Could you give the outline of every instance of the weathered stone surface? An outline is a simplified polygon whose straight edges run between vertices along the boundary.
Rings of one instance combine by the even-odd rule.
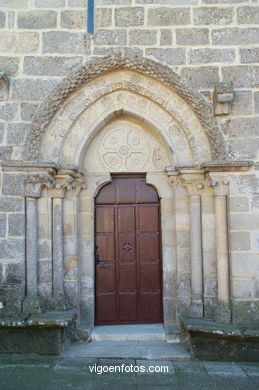
[[[233,251],[237,251],[250,250],[250,233],[248,232],[231,232],[230,239],[231,250]]]
[[[24,184],[25,176],[21,174],[11,173],[4,173],[3,176],[3,184],[2,182],[3,190],[3,195],[24,195]]]
[[[145,54],[161,61],[162,62],[172,65],[180,65],[185,63],[185,49],[181,48],[174,48],[176,49],[168,48],[160,48],[162,49],[156,48],[158,49],[154,48],[150,49],[147,49]]]
[[[225,134],[230,137],[233,138],[238,138],[257,137],[258,135],[258,125],[259,117],[239,117],[237,118],[227,119],[222,122],[222,128]]]
[[[187,7],[185,8],[170,8],[165,7],[161,8],[156,8],[152,9],[152,8],[148,10],[148,19],[147,24],[149,25],[160,26],[166,26],[185,25],[190,23],[190,11]]]
[[[255,112],[258,113],[259,113],[259,92],[257,92],[254,94],[255,102]]]
[[[20,60],[18,57],[0,57],[0,67],[1,71],[5,72],[8,76],[14,75],[17,71],[19,66]]]
[[[127,34],[125,30],[107,30],[99,29],[96,33],[95,38],[94,36],[94,41],[96,45],[126,45],[127,39]]]
[[[64,31],[52,31],[48,32],[43,32],[43,52],[45,53],[76,54],[90,54],[91,42],[90,38],[83,33],[76,33]]]
[[[54,28],[56,27],[57,23],[57,14],[55,11],[31,10],[32,11],[22,12],[22,11],[18,13],[18,18],[17,20],[18,28],[33,29]]]
[[[234,66],[222,67],[222,73],[223,81],[232,82],[234,88],[253,88],[258,86],[259,84],[259,67],[246,65],[240,66],[242,65],[238,66]]]
[[[6,235],[7,219],[7,215],[5,214],[0,214],[0,237],[4,237]]]
[[[57,8],[64,7],[65,5],[65,0],[35,0],[35,6],[39,8]]]
[[[12,153],[13,149],[14,148],[10,147],[0,146],[0,160],[5,161],[10,160],[11,158]]]
[[[9,262],[6,267],[6,271],[5,274],[6,274],[5,279],[5,283],[10,284],[21,284],[23,280],[24,274],[24,264],[20,262]]]
[[[68,0],[68,6],[71,7],[77,7],[81,8],[79,7],[84,8],[85,6],[85,0]]]
[[[113,4],[120,5],[130,5],[132,2],[132,0],[96,0],[96,4],[97,6],[108,5],[115,5]]]
[[[234,11],[233,8],[227,7],[201,7],[197,8],[194,8],[194,24],[197,25],[225,25],[230,24],[233,20]]]
[[[160,45],[163,46],[172,45],[172,32],[169,28],[168,30],[166,29],[162,29],[160,32]]]
[[[199,68],[183,68],[181,72],[181,74],[184,78],[190,82],[193,87],[201,89],[213,88],[214,84],[220,81],[219,76],[219,72],[217,67],[203,67]]]
[[[121,56],[122,52],[126,53],[131,56],[143,56],[143,50],[140,49],[135,47],[128,47],[124,49],[125,48],[115,47],[103,47],[99,46],[101,47],[95,47],[94,50],[94,55],[102,56],[105,55],[113,55],[117,53]]]
[[[251,233],[251,244],[252,250],[259,251],[259,233],[258,231],[254,231],[252,232]]]
[[[37,53],[39,49],[39,34],[35,32],[16,32],[2,31],[0,35],[1,39],[0,40],[0,53],[3,53],[5,55],[8,53],[22,54],[33,53]]]
[[[259,330],[257,326],[245,327],[238,327],[238,325],[216,323],[208,320],[202,320],[187,318],[182,318],[182,327],[190,335],[190,348],[191,356],[198,359],[205,360],[244,361],[257,361],[257,357],[259,352]]]
[[[22,103],[20,108],[21,118],[22,120],[30,122],[33,118],[37,111],[38,107],[38,105],[37,104],[29,103]]]
[[[229,208],[230,212],[246,212],[250,210],[250,205],[249,198],[244,196],[232,196],[230,197],[229,198]]]
[[[84,29],[86,25],[86,16],[85,12],[80,11],[68,10],[61,12],[61,27],[63,27],[73,29]]]
[[[95,18],[95,22],[96,28],[100,28],[107,27],[111,26],[112,22],[112,9],[106,8],[97,8],[96,11]]]
[[[0,101],[0,120],[8,121],[11,120],[17,120],[18,118],[18,104],[14,103],[1,103]]]
[[[13,8],[17,9],[22,8],[28,8],[29,4],[29,0],[0,0],[0,7],[7,8]]]
[[[248,6],[241,7],[237,9],[237,19],[238,23],[243,24],[259,24],[259,10],[258,6],[255,5],[254,7],[250,5]]]
[[[253,110],[252,99],[252,92],[250,91],[234,91],[234,98],[231,104],[231,113],[239,115],[252,114]]]
[[[133,6],[129,7],[119,8],[115,10],[115,25],[120,27],[129,26],[140,26],[144,24],[144,8],[142,7],[131,7]]]
[[[51,57],[24,57],[24,73],[28,75],[45,76],[60,76],[69,74],[73,70],[81,65],[83,61],[83,58],[74,56],[72,57],[60,57],[55,56]]]
[[[231,49],[222,49],[206,48],[203,48],[199,49],[191,49],[188,54],[190,64],[198,64],[219,63],[225,63],[223,62],[231,63],[235,62],[235,51]]]
[[[48,96],[52,89],[57,85],[58,81],[51,79],[38,79],[26,78],[24,79],[18,79],[14,80],[13,84],[12,95],[13,99],[18,100],[41,101],[47,96]]]
[[[22,212],[24,209],[24,200],[21,198],[0,197],[0,208],[1,212]]]
[[[7,129],[7,143],[10,145],[22,145],[24,144],[25,138],[29,130],[29,125],[24,123],[11,123],[13,124],[8,124]]]
[[[259,139],[258,137],[256,138],[252,138],[244,139],[246,138],[238,139],[231,139],[229,140],[229,144],[234,153],[236,153],[239,159],[250,159],[254,160],[256,159],[258,155],[259,143]]]
[[[253,324],[258,325],[259,317],[259,304],[258,300],[233,300],[233,312],[232,317],[233,315],[233,321],[235,324],[239,324],[244,326],[244,324]],[[246,330],[246,328],[243,329]]]
[[[252,48],[246,48],[242,49],[241,47],[240,51],[241,63],[258,63],[259,61],[259,47],[254,47]]]
[[[129,44],[132,45],[145,45],[143,46],[153,45],[156,43],[157,39],[157,31],[155,30],[141,30],[135,29],[137,30],[131,30],[129,33]]]
[[[178,45],[191,46],[201,45],[205,45],[209,43],[209,29],[207,28],[186,28],[182,29],[176,29],[176,42]]]
[[[259,28],[226,28],[222,29],[216,29],[212,30],[212,44],[215,45],[241,45],[256,44],[258,43],[259,35]]]
[[[0,28],[4,28],[5,26],[6,21],[6,17],[5,13],[0,11]]]
[[[0,257],[3,258],[19,260],[24,260],[25,252],[25,243],[24,239],[12,238],[7,239],[9,240],[1,239],[0,242]]]
[[[2,144],[4,135],[4,131],[5,125],[4,123],[0,123],[0,144]]]
[[[24,214],[9,214],[8,219],[8,235],[11,236],[21,236],[25,235],[25,218]]]

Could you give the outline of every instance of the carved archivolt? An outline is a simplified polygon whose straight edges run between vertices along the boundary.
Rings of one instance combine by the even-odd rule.
[[[27,139],[25,150],[25,159],[32,160],[37,160],[39,156],[40,145],[42,137],[56,113],[61,107],[65,101],[75,90],[99,76],[110,71],[127,69],[132,70],[138,74],[151,77],[169,88],[178,94],[192,109],[199,119],[208,138],[213,159],[225,157],[226,153],[224,138],[218,127],[214,117],[212,108],[201,94],[192,88],[177,74],[168,68],[146,58],[142,58],[123,56],[113,56],[91,61],[72,75],[64,79],[49,97],[41,106],[33,123]],[[158,91],[157,96],[156,103],[162,105],[164,98],[160,96]],[[149,98],[149,90],[141,91]],[[134,89],[129,83],[127,89]],[[85,103],[83,97],[80,102]],[[90,91],[93,96],[95,91]],[[85,96],[86,101],[89,98]]]

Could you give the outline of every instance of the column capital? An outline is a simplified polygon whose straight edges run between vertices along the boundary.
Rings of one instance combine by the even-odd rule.
[[[178,184],[178,180],[179,172],[173,167],[169,167],[171,166],[167,167],[166,166],[166,171],[168,178],[169,185],[174,186],[172,187],[176,187]]]
[[[38,198],[41,196],[41,192],[43,187],[51,188],[54,184],[54,179],[52,175],[48,173],[39,173],[35,174],[29,175],[25,181],[25,196],[28,197],[34,198]]]
[[[212,187],[214,191],[214,195],[219,196],[227,196],[229,192],[229,178],[226,174],[214,173],[208,173],[207,176],[208,182],[208,186]]]
[[[55,198],[63,198],[67,190],[71,190],[75,188],[76,184],[73,176],[66,174],[57,174],[54,179],[53,186],[48,189],[48,193],[50,197]]]
[[[189,195],[192,196],[196,196],[201,195],[203,189],[204,189],[205,185],[204,174],[203,170],[197,169],[180,169],[179,172],[179,178],[181,181],[183,185],[187,190]]]

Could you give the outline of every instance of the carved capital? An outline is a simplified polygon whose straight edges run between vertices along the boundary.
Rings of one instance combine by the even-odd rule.
[[[229,192],[229,179],[228,177],[223,175],[219,175],[215,173],[209,173],[207,177],[208,181],[208,186],[212,187],[214,192],[214,195],[218,195],[227,196]]]
[[[183,185],[186,189],[188,193],[190,196],[194,196],[201,195],[202,191],[203,190],[205,186],[204,181],[204,174],[200,170],[196,170],[190,171],[192,170],[188,171],[190,172],[180,171],[180,175],[179,177]]]
[[[26,180],[25,181],[25,196],[27,197],[38,198],[41,196],[41,192],[43,187],[52,188],[54,185],[54,177],[47,173],[41,173],[39,174],[35,174],[28,176]]]
[[[169,184],[174,188],[178,186],[179,182],[179,172],[177,171],[172,167],[166,167],[166,170],[168,178]]]
[[[69,192],[70,197],[77,197],[82,189],[86,189],[88,187],[82,178],[76,178],[74,181],[75,187],[69,191]]]
[[[71,190],[75,189],[76,185],[76,182],[73,176],[66,174],[59,174],[55,176],[54,184],[48,191],[49,196],[53,198],[63,198],[65,194],[65,192]]]

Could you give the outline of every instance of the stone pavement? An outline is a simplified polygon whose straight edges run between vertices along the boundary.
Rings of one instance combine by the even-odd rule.
[[[63,357],[0,355],[0,390],[64,390],[68,389],[79,390],[100,390],[104,389],[125,390],[129,389],[136,390],[160,389],[181,390],[251,390],[259,389],[259,363],[236,363],[188,361],[172,361],[135,360],[69,358]],[[111,372],[98,374],[104,367],[121,366],[122,364],[139,369],[146,370],[145,373],[118,373]],[[168,367],[169,372],[163,374],[147,372],[151,366],[164,366]],[[89,366],[93,367],[96,371],[91,374]]]

